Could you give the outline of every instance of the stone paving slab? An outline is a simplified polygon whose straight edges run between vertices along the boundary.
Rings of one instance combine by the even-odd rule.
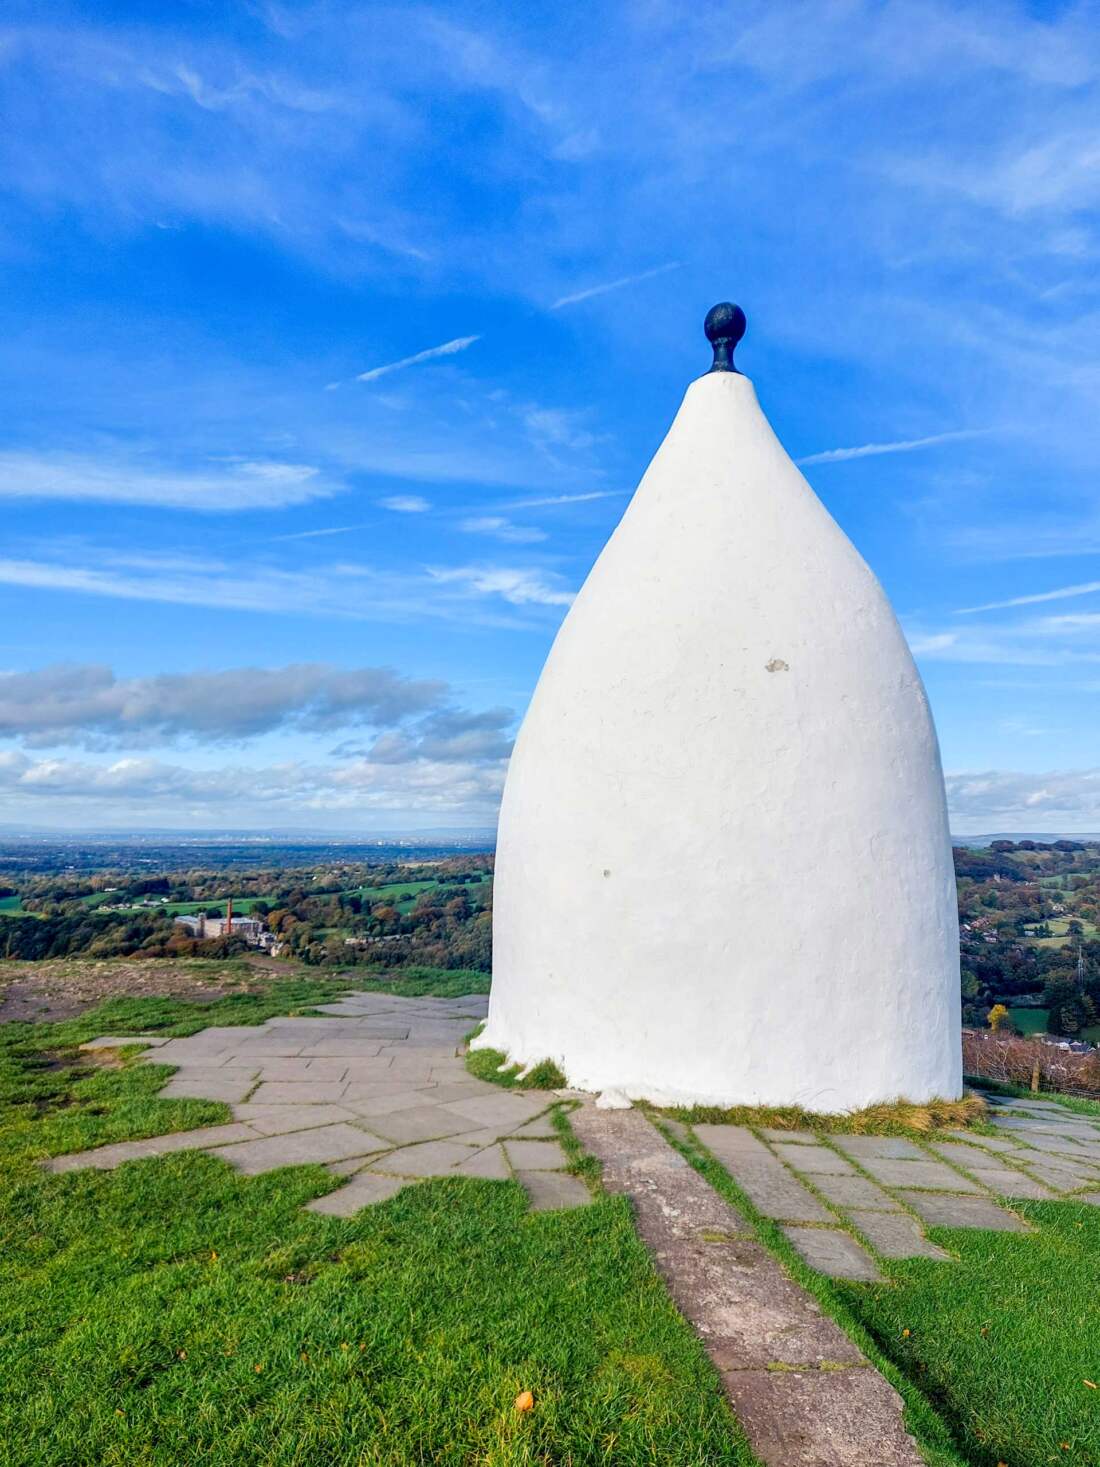
[[[372,1173],[360,1172],[351,1181],[329,1193],[306,1204],[307,1210],[324,1215],[343,1217],[350,1217],[364,1208],[389,1199],[406,1185],[405,1179]]]
[[[342,1121],[356,1122],[357,1114],[346,1107],[334,1105],[259,1105],[247,1102],[233,1106],[234,1118],[248,1125],[261,1134],[274,1135],[309,1129]]]
[[[260,1083],[251,1098],[257,1104],[281,1104],[294,1105],[317,1104],[336,1104],[341,1100],[346,1088],[342,1082],[318,1082],[274,1081]]]
[[[521,1124],[532,1119],[546,1108],[546,1100],[542,1098],[537,1099],[505,1092],[493,1095],[444,1103],[443,1108],[465,1120],[468,1128],[470,1124],[486,1127],[496,1125],[506,1128]]]
[[[1020,1160],[1029,1173],[1060,1192],[1071,1192],[1082,1187],[1095,1186],[1100,1181],[1096,1169],[1090,1166],[1072,1162],[1067,1158],[1046,1156],[1033,1153],[1029,1155],[1021,1155]]]
[[[512,1167],[518,1171],[553,1170],[565,1169],[568,1163],[562,1147],[557,1141],[541,1140],[525,1140],[511,1139],[505,1143],[504,1150]]]
[[[898,1196],[927,1222],[935,1226],[986,1229],[1000,1231],[1026,1231],[1025,1225],[1019,1217],[1000,1208],[986,1198],[913,1191],[899,1191]]]
[[[904,1138],[885,1136],[836,1134],[831,1139],[834,1145],[861,1163],[865,1158],[877,1160],[925,1160],[925,1153],[916,1144]]]
[[[509,1180],[512,1174],[502,1147],[498,1145],[492,1145],[483,1149],[475,1149],[470,1157],[454,1167],[454,1173],[461,1175],[492,1180]],[[590,1201],[586,1188],[586,1195],[580,1202]]]
[[[337,1123],[332,1125],[254,1140],[221,1149],[218,1154],[246,1175],[256,1175],[290,1165],[330,1162],[356,1156],[363,1156],[390,1148],[390,1142],[348,1123]]]
[[[769,1217],[787,1221],[832,1223],[834,1219],[824,1207],[765,1146],[745,1128],[725,1125],[698,1125],[693,1128],[697,1137],[729,1171],[760,1212]]]
[[[861,1158],[861,1165],[877,1180],[892,1188],[906,1187],[945,1191],[978,1193],[980,1189],[976,1184],[943,1163],[932,1160],[926,1156],[920,1161],[881,1160],[870,1157]]]
[[[457,1166],[473,1159],[471,1148],[447,1141],[438,1140],[404,1147],[392,1151],[369,1164],[368,1170],[410,1177],[434,1177],[447,1175]]]
[[[158,1093],[163,1098],[193,1098],[213,1100],[230,1105],[245,1100],[255,1087],[255,1080],[190,1080],[177,1075]]]
[[[785,1143],[774,1144],[775,1154],[788,1165],[803,1173],[808,1174],[815,1180],[818,1175],[856,1175],[854,1166],[827,1146],[792,1145]]]
[[[802,1258],[816,1271],[830,1277],[862,1282],[881,1282],[882,1277],[874,1261],[851,1235],[842,1229],[784,1224],[781,1229]],[[873,1214],[880,1217],[884,1214]]]
[[[850,1219],[875,1250],[884,1258],[895,1259],[922,1257],[950,1262],[950,1256],[926,1237],[914,1219],[903,1213],[892,1213],[857,1209],[850,1212]]]
[[[861,1176],[836,1176],[819,1174],[813,1177],[813,1184],[829,1201],[840,1208],[856,1209],[900,1212],[900,1206],[889,1194],[872,1182]]]
[[[967,1142],[990,1151],[1006,1153],[1017,1153],[1021,1149],[1018,1142],[1004,1138],[980,1135],[964,1130],[947,1131],[946,1135],[957,1140]]]
[[[516,1173],[516,1179],[523,1187],[527,1194],[530,1212],[538,1212],[563,1210],[591,1204],[592,1197],[587,1186],[580,1178],[564,1172],[544,1171]]]
[[[1033,1178],[1021,1172],[1009,1168],[991,1169],[972,1167],[971,1174],[978,1182],[999,1196],[1009,1198],[1033,1200],[1041,1200],[1053,1198],[1056,1193]]]
[[[468,1127],[468,1122],[461,1117],[447,1113],[446,1107],[423,1104],[417,1107],[370,1116],[366,1121],[377,1133],[387,1138],[391,1143],[404,1144],[438,1139],[454,1135]]]

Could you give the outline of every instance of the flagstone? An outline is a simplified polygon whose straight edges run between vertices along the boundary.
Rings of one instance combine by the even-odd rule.
[[[233,1107],[234,1117],[266,1135],[276,1135],[344,1121],[355,1123],[357,1116],[354,1111],[343,1106],[332,1104],[258,1104],[247,1102]]]
[[[1026,1227],[1020,1218],[984,1198],[911,1191],[903,1191],[898,1194],[904,1202],[930,1224],[944,1227],[979,1228],[1002,1231],[1026,1231]]]
[[[802,1172],[816,1177],[816,1174],[855,1175],[855,1170],[850,1163],[826,1146],[781,1143],[774,1146],[775,1151],[782,1161]]]
[[[877,1180],[891,1187],[926,1188],[936,1190],[974,1193],[980,1190],[975,1183],[943,1163],[927,1159],[916,1161],[882,1159],[863,1157],[860,1164]]]
[[[546,1170],[555,1170],[564,1169],[568,1163],[565,1155],[559,1143],[555,1141],[509,1139],[503,1146],[511,1165],[516,1171]]]
[[[880,1282],[881,1275],[873,1259],[847,1232],[837,1229],[784,1224],[782,1230],[795,1249],[814,1270],[830,1277],[863,1282]]]
[[[477,1151],[469,1160],[460,1163],[453,1169],[456,1174],[492,1180],[510,1180],[512,1173],[501,1146],[494,1145]]]
[[[398,1083],[382,1091],[378,1085],[350,1083],[345,1087],[342,1102],[364,1116],[379,1116],[424,1106],[429,1093]]]
[[[336,1123],[331,1125],[272,1136],[221,1149],[218,1154],[246,1175],[255,1175],[285,1166],[336,1161],[355,1156],[364,1156],[390,1147],[390,1142],[348,1123]]]
[[[433,1140],[422,1144],[408,1145],[393,1151],[370,1163],[370,1171],[406,1176],[433,1177],[449,1174],[458,1164],[472,1160],[471,1148],[444,1140]]]
[[[901,1210],[899,1204],[887,1193],[866,1178],[856,1175],[848,1176],[840,1175],[818,1174],[813,1176],[813,1185],[832,1203],[840,1208],[897,1212]]]
[[[466,1128],[467,1123],[460,1117],[449,1115],[443,1107],[421,1106],[369,1117],[369,1122],[373,1129],[395,1143],[408,1143],[433,1140],[454,1135]]]
[[[331,1082],[311,1081],[271,1081],[260,1084],[252,1098],[256,1104],[318,1104],[339,1103],[346,1087],[342,1081]]]
[[[568,1173],[551,1171],[531,1171],[516,1174],[516,1180],[520,1182],[528,1196],[529,1209],[534,1212],[569,1209],[590,1204],[592,1199],[589,1189],[581,1179]]]
[[[925,1158],[925,1153],[911,1141],[899,1137],[864,1135],[836,1135],[831,1139],[838,1148],[861,1163],[866,1159],[881,1160],[920,1160]]]
[[[349,1217],[366,1207],[388,1200],[407,1184],[403,1178],[385,1176],[372,1172],[360,1171],[343,1186],[306,1204],[307,1210],[321,1215]]]
[[[922,1257],[950,1262],[950,1255],[926,1238],[918,1224],[912,1217],[900,1212],[893,1213],[867,1210],[853,1210],[849,1215],[853,1224],[881,1256],[892,1259]]]
[[[546,1097],[536,1098],[505,1092],[444,1103],[442,1108],[480,1126],[499,1125],[503,1127],[522,1124],[546,1109]]]
[[[972,1167],[970,1172],[978,1182],[998,1195],[1009,1198],[1038,1200],[1049,1199],[1054,1195],[1050,1189],[1026,1174],[1009,1168],[991,1169]]]
[[[175,1076],[158,1092],[161,1098],[198,1098],[232,1104],[243,1101],[255,1087],[255,1081],[251,1079],[241,1080],[193,1080]]]

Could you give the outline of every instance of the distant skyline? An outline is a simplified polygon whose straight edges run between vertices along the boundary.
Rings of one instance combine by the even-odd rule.
[[[954,832],[1100,830],[1100,501],[1098,497],[1100,8],[1095,4],[795,3],[510,6],[491,0],[437,6],[13,3],[0,24],[0,391],[5,409],[0,427],[0,826],[409,830],[492,826],[510,743],[556,629],[708,353],[700,328],[707,307],[728,297],[746,309],[749,330],[737,354],[786,448],[888,589],[925,678],[940,733]]]

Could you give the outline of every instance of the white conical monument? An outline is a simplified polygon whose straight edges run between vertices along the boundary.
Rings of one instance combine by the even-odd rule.
[[[723,304],[706,317],[715,366],[689,386],[675,422],[557,634],[516,744],[503,798],[497,852],[493,982],[487,1028],[477,1042],[523,1064],[554,1058],[573,1086],[667,1103],[794,1104],[826,1112],[902,1098],[918,1102],[961,1094],[959,965],[956,897],[938,743],[921,680],[883,589],[782,448],[732,357],[746,321],[739,308]]]

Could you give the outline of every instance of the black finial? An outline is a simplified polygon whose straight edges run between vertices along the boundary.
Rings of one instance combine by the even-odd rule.
[[[704,324],[704,332],[714,351],[714,359],[710,372],[738,372],[733,360],[734,350],[745,333],[747,323],[744,311],[737,305],[727,302],[715,304],[707,314]]]

